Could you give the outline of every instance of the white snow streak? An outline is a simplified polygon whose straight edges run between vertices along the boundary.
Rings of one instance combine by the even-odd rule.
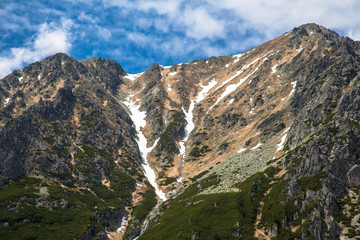
[[[275,73],[277,71],[276,68],[278,65],[274,65],[272,68],[272,72],[270,73]]]
[[[139,147],[140,153],[144,163],[142,165],[145,171],[145,175],[148,179],[150,183],[154,188],[157,195],[162,201],[166,201],[166,197],[164,193],[159,189],[156,183],[156,176],[155,172],[149,165],[147,160],[147,156],[152,150],[156,145],[159,139],[155,141],[154,146],[147,148],[147,140],[141,130],[145,127],[146,123],[145,116],[146,118],[146,113],[139,110],[140,106],[141,105],[137,106],[131,99],[133,95],[130,95],[127,100],[124,104],[128,107],[131,112],[130,116],[135,126],[138,136],[137,142]]]
[[[260,141],[257,145],[250,149],[250,150],[254,150],[260,147],[262,144]]]
[[[295,90],[297,83],[296,81],[290,83],[293,85],[293,88],[288,96],[291,96],[295,91]]]
[[[183,140],[179,142],[180,148],[179,150],[181,158],[181,163],[179,171],[179,176],[177,180],[181,185],[182,181],[182,172],[183,162],[186,155],[186,149],[185,144],[187,141],[190,134],[193,130],[195,127],[195,125],[193,121],[193,112],[195,105],[195,103],[197,103],[201,101],[205,98],[207,94],[217,83],[216,79],[212,79],[208,84],[207,86],[203,86],[201,83],[200,86],[202,89],[198,94],[195,99],[195,101],[193,100],[192,99],[188,110],[187,112],[183,107],[182,109],[185,115],[185,119],[187,123],[185,129],[185,136]]]
[[[193,114],[192,112],[194,108],[195,104],[195,103],[192,99],[188,111],[184,111],[186,110],[183,108],[182,109],[185,115],[185,119],[187,123],[185,129],[185,135],[184,139],[180,142],[180,146],[181,146],[179,150],[180,152],[180,156],[183,156],[184,158],[185,152],[185,144],[190,134],[195,127],[193,120]]]
[[[229,85],[222,94],[217,100],[209,109],[207,112],[207,113],[217,104],[226,96],[235,90],[245,82],[257,69],[256,70],[248,75],[244,78],[241,79],[238,83]]]
[[[236,153],[240,153],[246,151],[246,148],[243,148],[241,149]]]
[[[171,72],[170,75],[173,76],[177,74],[177,72]]]
[[[283,133],[284,134],[282,138],[281,139],[280,143],[278,144],[277,145],[277,149],[276,153],[277,152],[283,149],[284,145],[287,135],[287,133],[290,128],[290,127],[286,129],[285,129]]]
[[[186,155],[186,149],[185,144],[187,141],[190,134],[193,130],[195,127],[195,125],[193,121],[193,111],[195,104],[194,100],[191,100],[191,102],[188,111],[184,111],[186,110],[183,108],[182,109],[185,115],[185,119],[187,123],[185,129],[185,136],[183,140],[179,142],[180,148],[179,150],[181,158],[180,174],[177,180],[180,184],[182,181],[182,171],[183,161]]]
[[[298,51],[299,54],[303,49],[303,47],[302,47],[296,51]]]
[[[5,101],[4,105],[7,105],[10,99],[11,98],[6,98]]]
[[[220,88],[225,85],[244,72],[247,68],[251,66],[259,60],[261,58],[258,58],[256,59],[252,62],[249,64],[245,65],[231,77],[223,82],[220,86],[215,89],[214,91]]]
[[[122,219],[120,227],[115,231],[118,233],[119,233],[125,228],[127,221],[126,217],[124,216]]]
[[[196,103],[198,103],[202,101],[207,95],[207,94],[217,83],[218,82],[214,79],[212,79],[208,84],[207,86],[203,86],[200,82],[200,87],[202,87],[202,89],[198,94],[196,98]]]
[[[228,105],[228,106],[232,104],[234,101],[234,99],[230,99]]]
[[[234,64],[240,60],[240,58],[245,54],[243,53],[235,55],[232,57],[237,58],[233,61],[233,65]]]
[[[128,74],[124,77],[131,81],[134,81],[135,80],[143,74],[143,71],[142,73],[132,74]]]
[[[23,78],[24,77],[20,77],[19,79],[18,77],[19,82],[21,82]]]
[[[41,79],[41,75],[39,73],[38,78],[39,81]]]

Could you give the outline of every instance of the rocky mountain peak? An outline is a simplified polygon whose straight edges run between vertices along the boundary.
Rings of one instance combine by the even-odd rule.
[[[31,214],[20,215],[16,211],[34,199],[32,211],[44,210],[43,218],[68,210],[77,213],[67,217],[80,225],[68,233],[70,239],[83,237],[87,239],[124,236],[124,228],[118,228],[127,222],[125,238],[132,239],[142,233],[141,239],[212,238],[228,239],[237,237],[267,239],[334,239],[340,235],[360,232],[359,226],[351,223],[357,219],[359,209],[355,205],[355,199],[359,199],[359,145],[360,77],[360,43],[340,36],[336,33],[316,24],[305,24],[272,40],[240,54],[196,60],[167,67],[155,63],[142,74],[127,74],[119,64],[110,59],[94,58],[78,61],[61,52],[0,79],[0,185],[13,192],[1,202],[3,210],[0,226],[10,238],[12,232],[5,230],[18,228],[16,221],[32,224]],[[20,183],[30,189],[25,197],[15,191]],[[348,198],[352,198],[351,213],[345,205]],[[12,222],[8,216],[13,210],[17,220]],[[160,199],[171,199],[160,206]],[[64,223],[55,222],[59,228],[64,228]],[[10,196],[23,196],[14,200]],[[206,229],[218,229],[216,233]]]

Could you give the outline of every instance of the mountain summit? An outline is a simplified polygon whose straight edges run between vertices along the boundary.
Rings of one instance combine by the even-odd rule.
[[[360,43],[340,36],[334,32],[316,24],[306,24],[241,54],[203,59],[171,66],[155,64],[142,74],[127,74],[118,63],[107,59],[95,58],[79,61],[60,53],[16,71],[0,80],[0,189],[1,204],[0,231],[6,239],[120,239],[208,239],[335,239],[340,237],[350,239],[360,235],[359,217],[360,155],[359,143],[360,77]]]

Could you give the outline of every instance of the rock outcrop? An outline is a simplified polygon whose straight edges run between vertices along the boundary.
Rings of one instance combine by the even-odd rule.
[[[140,239],[201,239],[205,238],[224,239],[255,238],[264,239],[333,239],[345,236],[351,238],[360,234],[359,220],[360,154],[359,142],[360,106],[360,43],[315,24],[306,24],[257,47],[238,55],[208,58],[167,67],[155,64],[142,74],[128,75],[118,63],[107,59],[95,58],[79,61],[60,53],[16,71],[0,80],[0,187],[6,194],[1,193],[0,231],[10,240],[17,229],[23,230],[20,238],[35,238],[41,235],[48,238],[65,228],[69,229],[63,239],[106,239],[109,235],[133,239],[141,234]],[[155,171],[157,185],[171,199],[161,204],[144,174],[143,157]],[[147,139],[140,141],[133,122],[134,117],[129,100],[146,113],[146,125],[139,130]],[[139,144],[144,144],[149,153],[140,152]],[[54,215],[62,216],[57,220],[52,219]],[[47,227],[53,223],[53,231]]]

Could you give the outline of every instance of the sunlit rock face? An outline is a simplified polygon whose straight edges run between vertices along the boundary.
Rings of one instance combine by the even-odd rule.
[[[78,61],[64,54],[57,54],[13,73],[0,80],[0,178],[2,215],[0,229],[9,240],[23,228],[20,238],[35,238],[47,232],[58,234],[64,228],[69,229],[64,238],[102,239],[113,238],[167,239],[186,239],[255,237],[261,239],[276,237],[280,239],[335,239],[342,234],[353,235],[357,233],[356,217],[359,181],[359,111],[360,105],[359,60],[360,44],[315,24],[307,24],[241,54],[199,60],[167,66],[155,64],[143,73],[128,75],[116,61],[97,58]],[[47,228],[50,217],[56,215],[63,216],[65,220],[55,220],[53,233]],[[352,213],[344,207],[351,200]],[[172,226],[179,226],[175,231],[168,231]],[[209,223],[206,219],[223,219]]]

